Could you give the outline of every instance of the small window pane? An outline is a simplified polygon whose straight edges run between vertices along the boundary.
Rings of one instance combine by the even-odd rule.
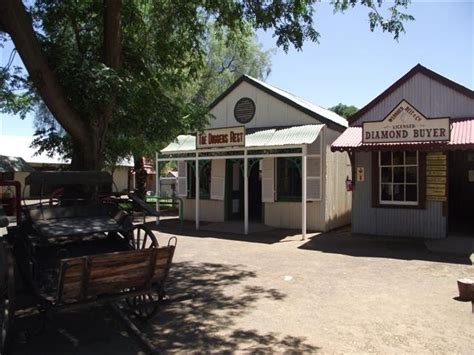
[[[392,156],[391,152],[381,152],[381,165],[392,165]]]
[[[406,182],[409,183],[416,183],[417,181],[417,167],[407,167],[406,170]]]
[[[397,167],[395,168],[394,169],[394,182],[396,182],[403,183],[404,181],[404,167]]]
[[[393,187],[393,196],[395,201],[404,201],[405,199],[405,193],[404,195],[405,189],[405,185],[401,184],[394,184]]]
[[[393,155],[393,165],[404,165],[404,153],[402,152],[394,152]]]
[[[381,200],[388,201],[392,201],[392,185],[390,184],[382,184],[381,187]]]
[[[406,165],[416,165],[417,163],[417,152],[406,152]]]
[[[417,186],[415,185],[406,185],[406,201],[416,202],[417,200]]]
[[[383,167],[381,171],[381,181],[384,182],[392,182],[392,168],[390,167]]]

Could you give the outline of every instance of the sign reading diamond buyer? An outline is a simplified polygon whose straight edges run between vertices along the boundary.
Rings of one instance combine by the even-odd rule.
[[[245,126],[239,126],[235,127],[224,128],[214,129],[210,129],[202,131],[197,133],[197,143],[196,147],[199,149],[208,148],[222,147],[243,146],[245,145]]]
[[[432,118],[428,119],[407,102],[403,99],[388,115],[383,121],[371,122],[363,122],[363,143],[394,143],[405,142],[450,141],[450,127],[449,118]]]

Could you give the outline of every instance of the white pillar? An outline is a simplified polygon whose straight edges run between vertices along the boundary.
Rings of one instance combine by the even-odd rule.
[[[248,235],[249,214],[248,197],[248,163],[247,152],[245,149],[244,154],[244,235]]]
[[[195,226],[196,230],[199,230],[199,203],[200,193],[199,188],[200,184],[199,179],[199,166],[198,153],[196,153],[195,166],[195,179],[196,183],[195,190]]]
[[[156,203],[156,208],[157,214],[156,221],[156,225],[159,225],[160,221],[159,210],[160,212],[159,199],[158,199],[161,195],[160,177],[159,168],[159,160],[158,162],[159,155],[157,151],[155,157],[156,162],[155,173],[156,173],[155,182],[155,189],[157,198]]]
[[[302,149],[302,240],[306,240],[306,233],[307,215],[306,211],[307,207],[307,146],[305,145]]]

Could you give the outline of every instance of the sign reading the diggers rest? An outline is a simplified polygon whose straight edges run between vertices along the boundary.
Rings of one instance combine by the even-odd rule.
[[[210,129],[202,131],[197,133],[197,145],[196,145],[198,149],[220,147],[245,146],[245,126],[238,126],[236,127],[221,128],[215,129]]]
[[[383,121],[373,122],[363,122],[363,143],[388,143],[411,142],[446,141],[450,141],[450,127],[449,118],[434,118],[428,119],[424,116],[411,105],[403,99],[388,115]]]

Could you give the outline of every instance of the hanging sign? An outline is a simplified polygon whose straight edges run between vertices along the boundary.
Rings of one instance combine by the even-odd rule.
[[[449,118],[432,118],[428,119],[411,105],[403,99],[386,117],[383,121],[371,122],[363,122],[363,143],[388,143],[411,142],[446,141],[450,141],[450,125]]]
[[[447,201],[447,157],[445,153],[439,152],[431,152],[426,154],[426,199],[432,201]]]
[[[204,130],[197,133],[197,143],[196,145],[197,149],[221,147],[245,146],[245,126],[238,126],[234,127],[213,129]]]

